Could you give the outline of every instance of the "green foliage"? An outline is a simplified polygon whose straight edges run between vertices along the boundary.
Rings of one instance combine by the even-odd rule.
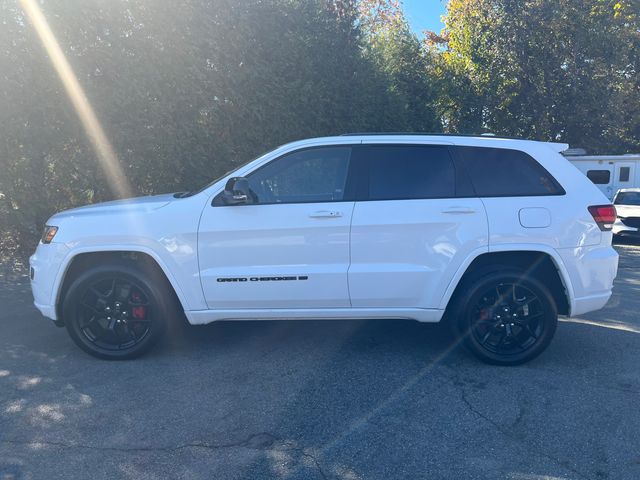
[[[254,156],[284,142],[305,137],[360,131],[415,129],[438,122],[426,99],[408,108],[412,95],[408,90],[401,94],[388,73],[378,70],[384,64],[364,54],[364,43],[357,3],[349,0],[110,0],[46,0],[41,8],[109,138],[134,195],[193,189]],[[0,149],[0,247],[9,248],[10,240],[31,251],[44,221],[55,211],[85,203],[113,199],[117,190],[107,177],[34,30],[17,1],[0,2],[0,72],[1,123],[4,140]],[[416,71],[412,75],[424,85],[428,84]]]
[[[497,133],[536,139],[565,141],[593,152],[620,153],[640,148],[640,85],[637,73],[640,50],[638,3],[634,1],[586,0],[569,0],[561,2],[550,2],[542,0],[477,0],[473,1],[451,0],[448,5],[445,31],[442,37],[445,47],[440,58],[439,74],[449,86],[439,102],[446,126],[451,131],[487,130]]]
[[[422,44],[408,26],[399,0],[37,0],[110,141],[134,195],[193,189],[273,146],[295,139],[354,131],[445,131],[467,133],[485,131],[546,140],[560,140],[598,152],[616,153],[640,149],[640,82],[637,71],[640,54],[640,4],[635,0],[565,0],[557,3],[540,0],[450,0],[443,34],[430,34]],[[0,247],[4,253],[19,246],[27,253],[33,248],[45,220],[57,210],[113,198],[119,189],[110,181],[34,29],[17,0],[0,1],[0,179]]]

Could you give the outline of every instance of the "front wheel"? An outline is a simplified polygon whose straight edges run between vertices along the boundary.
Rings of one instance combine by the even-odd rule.
[[[479,358],[487,363],[503,365],[515,365],[524,363],[536,357],[546,349],[554,335],[557,325],[557,311],[555,303],[547,288],[536,279],[516,270],[494,272],[463,285],[464,291],[456,302],[457,306],[453,319],[458,334],[462,336],[465,346]]]
[[[82,349],[95,357],[112,360],[136,358],[150,349],[163,335],[166,325],[166,315],[173,310],[169,300],[170,296],[159,279],[149,278],[150,272],[145,272],[133,265],[122,265],[97,266],[86,271],[73,281],[66,294],[63,305],[63,316],[68,332],[75,343]]]

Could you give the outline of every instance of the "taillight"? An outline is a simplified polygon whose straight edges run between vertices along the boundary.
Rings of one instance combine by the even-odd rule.
[[[600,205],[596,206],[589,206],[588,209],[592,216],[594,220],[602,231],[610,231],[616,219],[616,211],[614,205]]]

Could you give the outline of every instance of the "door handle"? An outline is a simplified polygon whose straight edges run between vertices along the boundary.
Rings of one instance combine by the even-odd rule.
[[[314,218],[337,218],[342,216],[342,212],[336,211],[327,211],[323,210],[321,211],[317,211],[310,214],[309,213],[309,217]]]
[[[443,209],[441,213],[450,214],[471,214],[476,213],[476,210],[470,207],[458,206],[453,206]]]

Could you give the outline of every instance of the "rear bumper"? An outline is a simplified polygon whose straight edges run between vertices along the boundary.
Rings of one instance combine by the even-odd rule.
[[[612,229],[612,233],[615,235],[619,235],[640,237],[640,229],[635,227],[630,226],[624,223],[622,219],[618,218],[614,223]]]
[[[574,316],[600,309],[605,306],[612,294],[613,282],[616,276],[618,267],[618,253],[609,244],[583,247],[558,249],[560,255],[571,280],[572,288],[570,316]]]
[[[612,295],[611,291],[608,292],[574,299],[574,303],[571,312],[571,316],[575,316],[600,309],[604,307]]]

